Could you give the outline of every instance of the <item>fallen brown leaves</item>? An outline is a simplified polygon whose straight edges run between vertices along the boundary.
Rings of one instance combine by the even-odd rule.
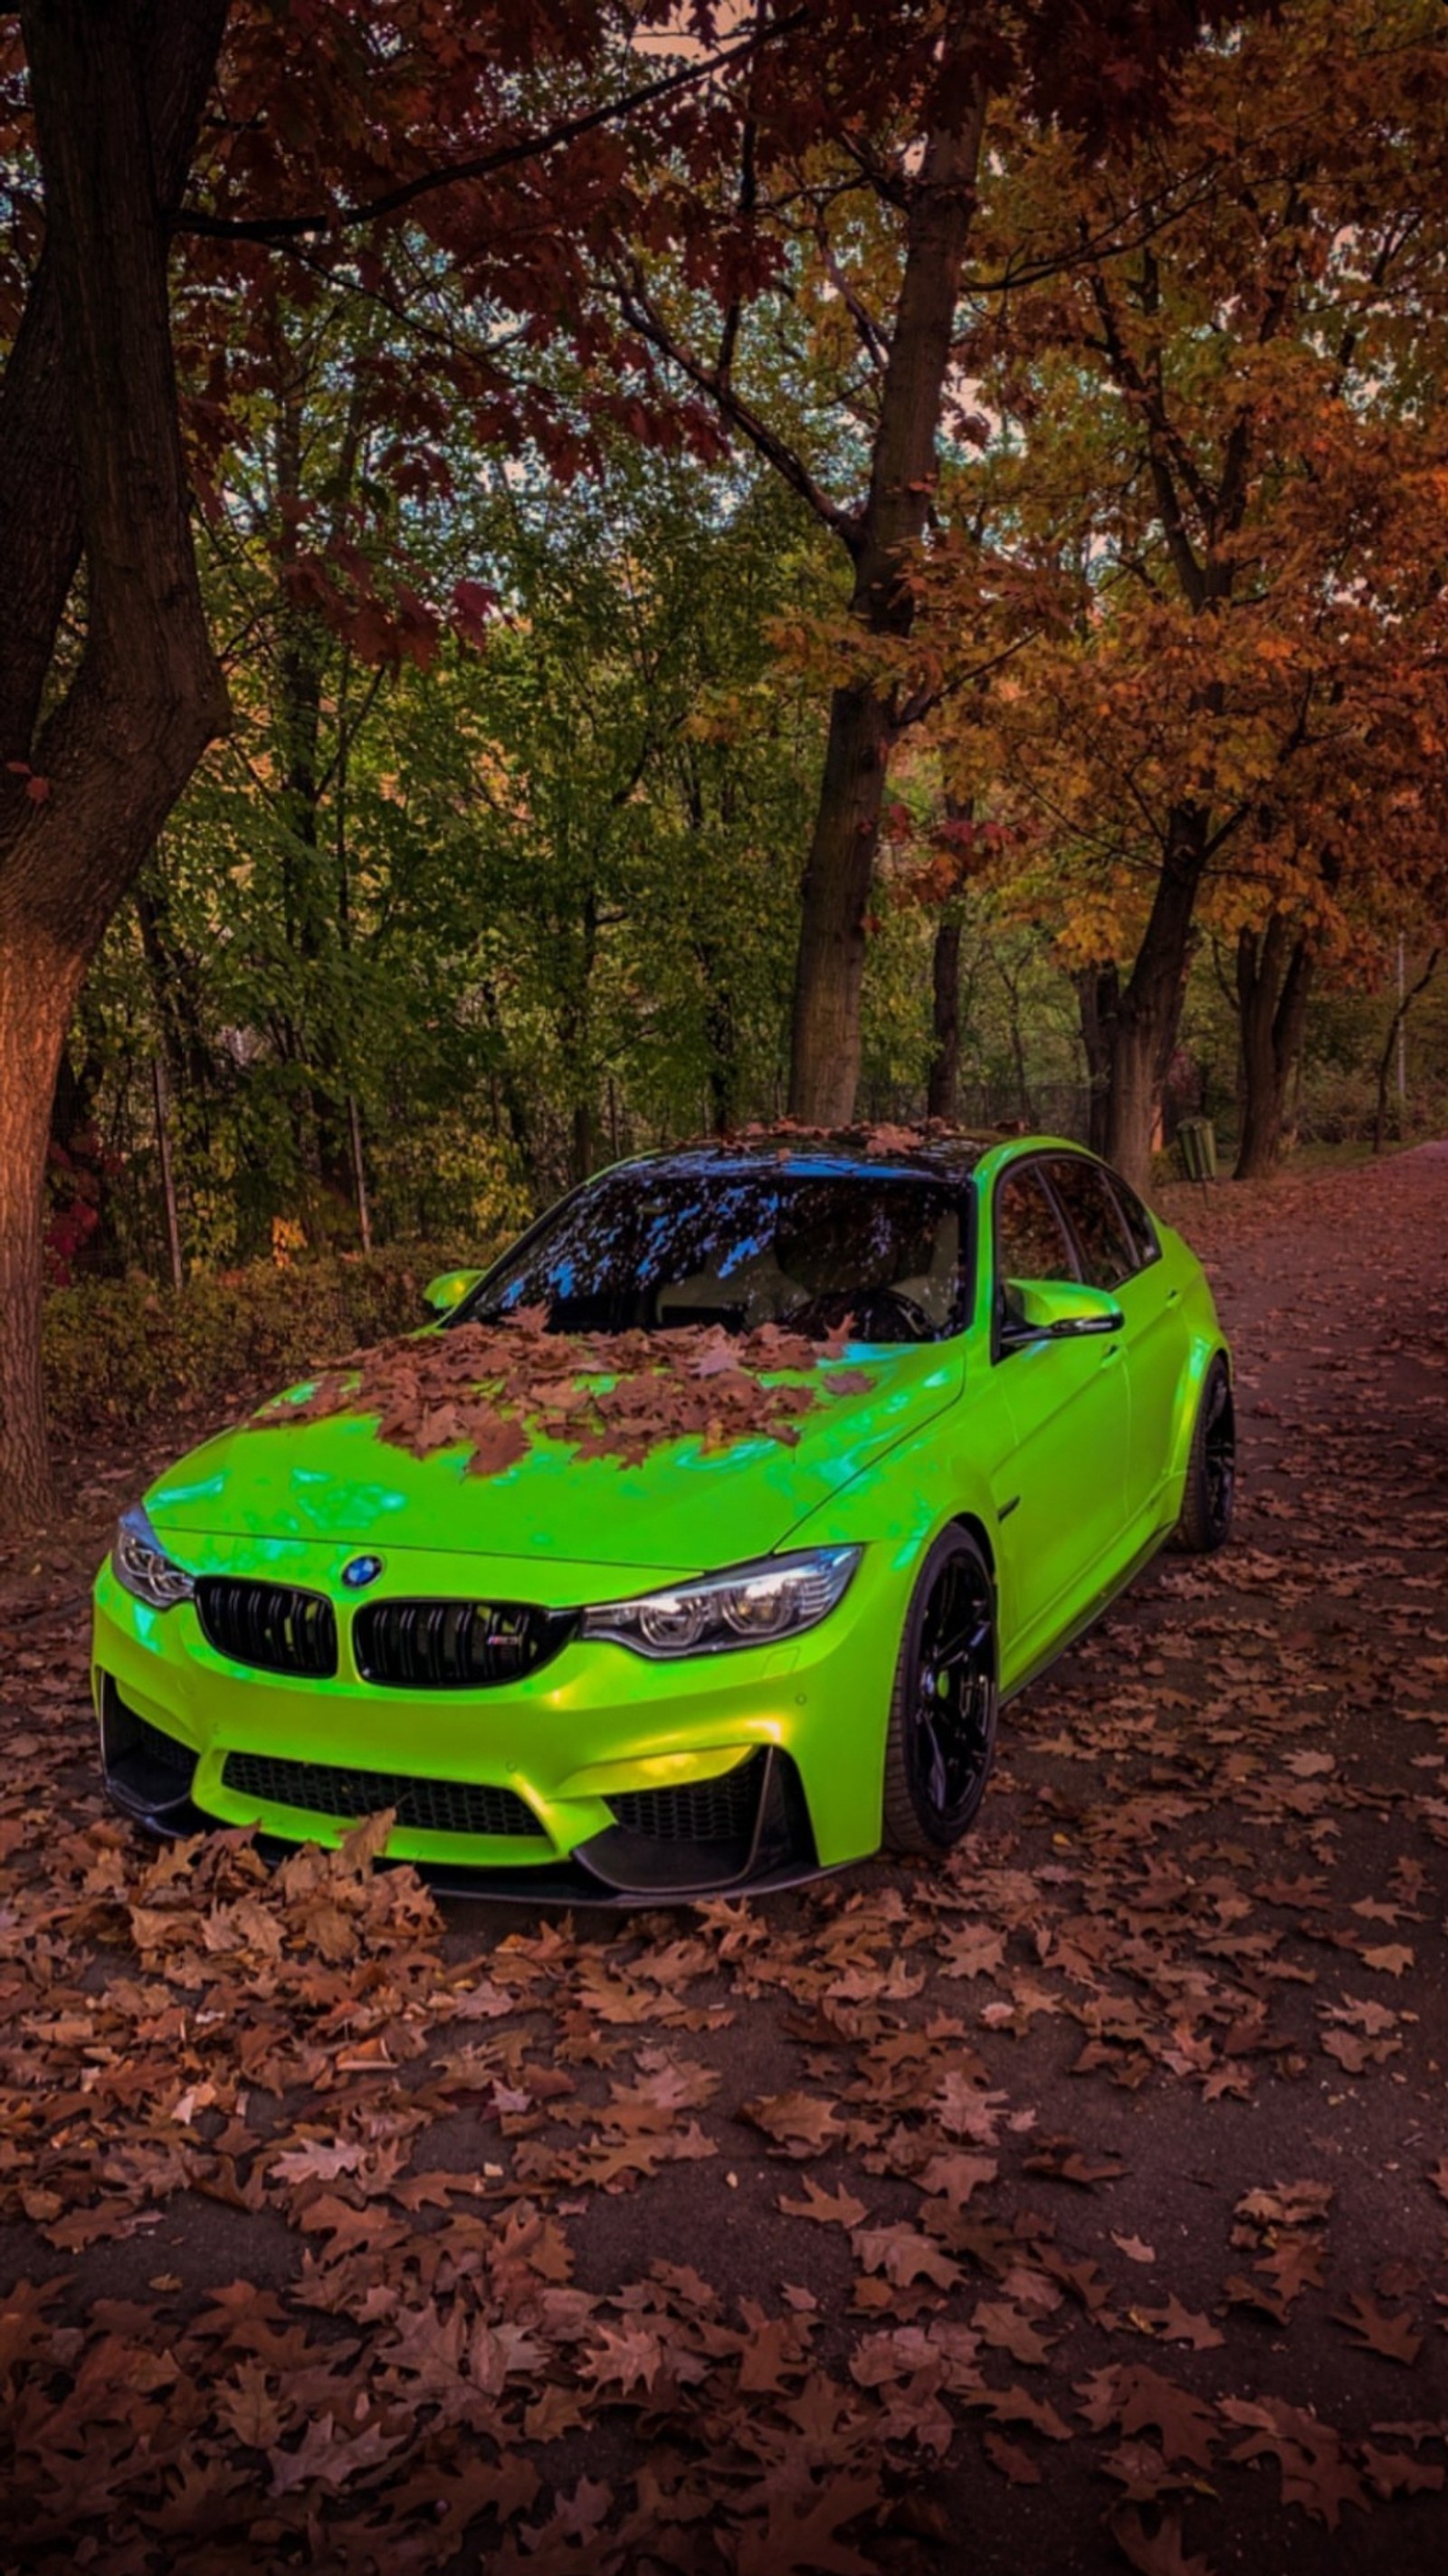
[[[801,1421],[823,1397],[868,1390],[869,1376],[838,1364],[849,1333],[815,1339],[769,1324],[736,1336],[717,1326],[586,1334],[551,1333],[542,1308],[523,1310],[498,1324],[460,1323],[444,1331],[405,1336],[353,1355],[322,1370],[303,1395],[274,1398],[253,1418],[252,1429],[275,1431],[341,1415],[376,1417],[376,1437],[420,1457],[455,1448],[468,1450],[467,1473],[494,1477],[516,1465],[539,1439],[566,1445],[577,1460],[610,1458],[632,1467],[665,1442],[692,1438],[709,1454],[753,1438],[796,1444]]]
[[[35,2576],[273,2576],[305,2566],[364,2576],[486,2566],[489,2576],[731,2576],[954,2569],[966,2532],[984,2564],[1216,2576],[1241,2563],[1311,2572],[1338,2546],[1405,2576],[1441,2567],[1448,2458],[1448,2145],[1440,1932],[1448,1906],[1448,1620],[1418,1582],[1448,1532],[1437,1445],[1448,1345],[1427,1289],[1415,1299],[1414,1411],[1404,1421],[1387,1307],[1365,1354],[1329,1276],[1318,1305],[1294,1290],[1288,1355],[1274,1361],[1271,1318],[1242,1342],[1244,1393],[1272,1390],[1252,1454],[1243,1547],[1205,1565],[1171,1560],[1006,1727],[1003,1772],[981,1829],[943,1873],[871,1868],[791,1898],[608,1921],[442,1913],[409,1872],[376,1867],[381,1825],[268,1871],[243,1835],[149,1853],[98,1805],[75,1569],[102,1529],[0,1569],[0,2200],[9,2284],[0,2296],[1,2564]]]

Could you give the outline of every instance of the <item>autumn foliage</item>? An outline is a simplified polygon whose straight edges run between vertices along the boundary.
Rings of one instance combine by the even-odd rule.
[[[550,1333],[545,1309],[524,1309],[500,1324],[460,1323],[440,1334],[404,1337],[329,1367],[300,1398],[281,1396],[255,1418],[253,1427],[274,1430],[341,1415],[377,1416],[377,1436],[419,1457],[462,1445],[468,1449],[467,1473],[478,1476],[500,1475],[526,1455],[535,1439],[565,1444],[578,1461],[609,1458],[632,1467],[666,1442],[696,1440],[706,1455],[755,1438],[795,1445],[801,1422],[822,1398],[866,1391],[872,1380],[858,1368],[820,1368],[841,1358],[849,1328],[820,1340],[770,1324],[736,1336],[717,1326],[590,1334]]]

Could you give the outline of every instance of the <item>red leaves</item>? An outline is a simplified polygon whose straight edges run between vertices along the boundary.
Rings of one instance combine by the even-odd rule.
[[[1226,2397],[1219,2410],[1227,2423],[1248,2428],[1246,2437],[1229,2456],[1238,2461],[1274,2455],[1279,2463],[1283,2504],[1297,2504],[1332,2530],[1337,2528],[1344,2504],[1366,2509],[1368,2500],[1358,2471],[1346,2460],[1339,2434],[1312,2414],[1273,2397],[1258,2401]]]
[[[629,1467],[671,1441],[693,1437],[708,1455],[753,1438],[795,1444],[801,1420],[824,1394],[846,1396],[868,1390],[873,1381],[859,1369],[814,1375],[839,1354],[841,1335],[817,1341],[770,1324],[735,1339],[716,1326],[584,1335],[550,1334],[540,1313],[522,1313],[498,1325],[462,1324],[444,1333],[404,1337],[325,1369],[302,1400],[275,1398],[254,1419],[252,1429],[284,1429],[342,1414],[377,1416],[377,1437],[421,1457],[452,1447],[468,1448],[468,1474],[500,1476],[526,1456],[534,1440],[565,1442],[580,1459],[611,1458]]]
[[[1359,2347],[1412,2367],[1422,2348],[1422,2336],[1414,2331],[1410,2314],[1406,2311],[1390,2316],[1378,2309],[1374,2302],[1359,2292],[1353,2292],[1347,2309],[1334,2311],[1334,2321],[1347,2327]]]
[[[1080,2412],[1097,2431],[1115,2423],[1127,2435],[1155,2431],[1164,2456],[1204,2470],[1212,2464],[1217,2428],[1215,2410],[1170,2380],[1143,2365],[1116,2366],[1100,2371],[1082,2385]]]

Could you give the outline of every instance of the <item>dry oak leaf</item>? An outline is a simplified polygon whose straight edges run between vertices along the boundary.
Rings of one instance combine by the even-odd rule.
[[[388,2436],[379,2424],[370,2424],[353,2436],[337,2431],[332,2413],[327,2412],[309,2422],[303,2440],[293,2453],[274,2447],[267,2452],[272,2494],[281,2495],[314,2482],[336,2489],[344,2486],[353,2475],[384,2460],[408,2438],[404,2431]]]
[[[961,2278],[960,2268],[935,2241],[902,2223],[878,2228],[856,2228],[851,2235],[851,2246],[867,2272],[884,2274],[896,2287],[904,2287],[923,2277],[943,2289],[949,2289]]]
[[[1014,2485],[1038,2485],[1043,2482],[1040,2467],[1023,2449],[995,2430],[987,2428],[982,2436],[983,2447],[992,2464]]]
[[[1134,2263],[1146,2266],[1153,2265],[1157,2260],[1155,2248],[1147,2244],[1136,2235],[1124,2236],[1112,2230],[1112,2241],[1125,2256]]]
[[[833,2195],[827,2192],[809,2176],[803,2178],[804,2200],[793,2199],[781,2194],[777,2205],[784,2215],[854,2228],[869,2215],[866,2205],[842,2187]]]
[[[741,2105],[740,2116],[776,2142],[776,2151],[800,2160],[822,2153],[842,2135],[832,2107],[825,2099],[794,2090],[776,2096],[762,2096]]]
[[[1164,2457],[1204,2468],[1211,2465],[1217,2424],[1213,2409],[1158,2373],[1142,2365],[1115,2365],[1094,2374],[1078,2385],[1079,2411],[1093,2430],[1102,2431],[1114,2422],[1127,2435],[1156,2430]]]
[[[1333,2320],[1344,2326],[1355,2337],[1359,2349],[1366,2349],[1411,2367],[1422,2349],[1422,2336],[1413,2330],[1411,2315],[1406,2309],[1393,2317],[1383,2313],[1363,2293],[1351,2292],[1350,2307],[1333,2312]]]
[[[1131,2321],[1154,2333],[1162,2340],[1186,2343],[1198,2351],[1221,2347],[1226,2339],[1206,2315],[1188,2311],[1173,2293],[1169,2292],[1165,2306],[1158,2308],[1133,2309],[1129,2312]]]
[[[619,2334],[605,2325],[597,2328],[597,2342],[590,2347],[581,2367],[581,2375],[597,2387],[616,2387],[624,2394],[639,2386],[651,2391],[666,2358],[665,2350],[657,2335],[645,2328],[634,2326]]]
[[[1390,1944],[1363,1950],[1360,1954],[1364,1965],[1380,1973],[1385,1973],[1397,1978],[1415,1965],[1415,1951],[1405,1944]]]
[[[1042,2338],[1030,2321],[1019,2309],[1007,2302],[983,2302],[977,2305],[971,2320],[972,2327],[992,2349],[1006,2351],[1025,2366],[1043,2367],[1048,2363],[1052,2346]]]
[[[1301,2180],[1288,2183],[1278,2183],[1269,2189],[1256,2187],[1237,2202],[1236,2213],[1260,2226],[1283,2225],[1294,2227],[1323,2221],[1336,2194],[1333,2186],[1310,2180]]]
[[[808,2501],[793,2495],[777,2496],[772,2503],[766,2528],[750,2527],[740,2532],[735,2563],[737,2576],[877,2576],[877,2558],[863,2555],[838,2537],[845,2525],[879,2506],[882,2488],[876,2477],[856,2475],[834,2477],[824,2491],[811,2490]]]
[[[1445,2484],[1445,2471],[1442,2466],[1420,2462],[1406,2454],[1386,2452],[1369,2442],[1359,2444],[1360,2455],[1370,2483],[1377,2494],[1389,2501],[1396,2493],[1439,2492]]]
[[[1127,2562],[1143,2576],[1211,2576],[1211,2562],[1204,2556],[1186,2557],[1183,2549],[1181,2516],[1172,2512],[1164,2513],[1155,2532],[1149,2534],[1139,2512],[1132,2506],[1111,2516],[1109,2527]]]
[[[999,2165],[994,2158],[972,2155],[962,2151],[937,2152],[913,2179],[926,2195],[945,2199],[953,2208],[962,2208],[968,2204],[974,2193],[998,2179]]]
[[[1218,2411],[1226,2422],[1248,2428],[1247,2437],[1229,2456],[1233,2461],[1254,2460],[1270,2452],[1278,2457],[1283,2504],[1295,2503],[1335,2530],[1345,2503],[1367,2510],[1368,2498],[1357,2470],[1344,2458],[1339,2434],[1312,2414],[1277,2399],[1249,2400],[1225,2397]]]
[[[1029,2425],[1052,2440],[1066,2442],[1074,2439],[1072,2430],[1049,2402],[1037,2398],[1022,2387],[1014,2385],[1004,2390],[982,2388],[977,2392],[964,2392],[964,2401],[971,2409],[988,2413],[998,2422]]]

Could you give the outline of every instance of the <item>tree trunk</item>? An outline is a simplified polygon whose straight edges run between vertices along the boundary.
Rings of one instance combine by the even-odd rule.
[[[44,1185],[52,1095],[79,978],[38,928],[27,924],[25,930],[0,937],[0,1531],[22,1526],[50,1492],[40,1348],[43,1267]]]
[[[1233,1177],[1241,1179],[1266,1177],[1277,1167],[1284,1111],[1302,1042],[1314,963],[1300,933],[1289,949],[1290,930],[1281,916],[1273,913],[1263,933],[1244,928],[1239,935],[1236,966],[1244,1086],[1242,1127]]]
[[[958,918],[942,917],[936,928],[932,954],[933,1049],[928,1078],[927,1116],[954,1125],[959,1115],[960,1026],[960,966],[962,926]]]
[[[1088,1141],[1092,1150],[1103,1155],[1106,1149],[1111,1072],[1110,1030],[1119,1001],[1119,975],[1115,964],[1109,963],[1080,969],[1073,978],[1077,992],[1080,1027],[1089,1083]]]
[[[1387,1100],[1391,1071],[1401,1034],[1405,1027],[1413,1004],[1427,988],[1436,974],[1443,950],[1436,946],[1430,954],[1423,973],[1411,987],[1400,995],[1389,1025],[1378,1067],[1373,1149],[1375,1155],[1382,1152],[1387,1136]]]
[[[1092,1144],[1144,1195],[1149,1189],[1153,1130],[1165,1080],[1176,1045],[1190,961],[1193,908],[1209,852],[1209,818],[1202,807],[1188,803],[1171,815],[1165,854],[1143,940],[1129,978],[1121,985],[1116,968],[1095,970],[1094,980],[1078,979],[1083,1031],[1093,1072]],[[1098,1079],[1103,1082],[1099,1120],[1096,1103]]]
[[[915,611],[907,558],[923,532],[936,472],[936,441],[984,121],[984,94],[977,83],[964,84],[948,58],[943,75],[950,111],[928,138],[909,210],[903,275],[883,387],[869,493],[855,531],[851,615],[873,635],[908,636]],[[843,684],[834,694],[820,800],[804,879],[792,1022],[790,1113],[808,1125],[846,1125],[853,1114],[860,1067],[860,1003],[868,912],[888,764],[897,730],[897,710],[871,680]]]
[[[68,495],[70,516],[55,541],[21,556],[22,598],[7,567],[7,625],[0,647],[0,706],[29,777],[5,773],[0,800],[0,1527],[30,1527],[51,1504],[39,1357],[42,1188],[51,1099],[71,1011],[105,927],[210,738],[226,723],[225,689],[206,629],[191,538],[169,327],[166,207],[179,194],[220,43],[226,0],[32,0],[21,10],[46,214],[47,246],[30,293],[46,308],[20,325],[0,395],[0,517]],[[86,565],[85,640],[74,679],[33,736],[79,539]]]

